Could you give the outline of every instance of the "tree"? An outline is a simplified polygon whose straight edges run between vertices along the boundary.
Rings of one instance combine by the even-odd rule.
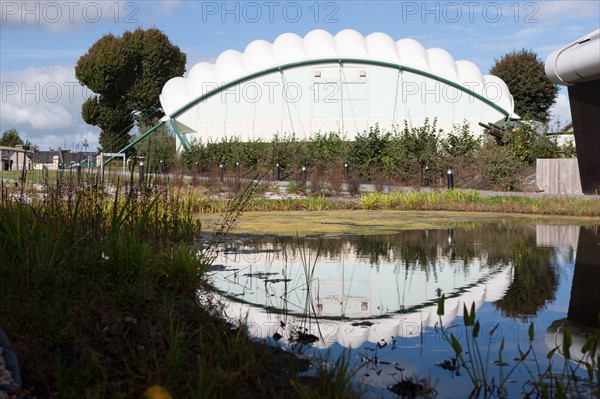
[[[16,129],[12,128],[3,132],[1,137],[0,138],[0,146],[14,147],[17,145],[24,145],[24,142],[20,136],[18,131]]]
[[[39,146],[36,144],[27,139],[23,145],[23,147],[25,150],[32,151],[36,153],[40,152],[39,151]]]
[[[176,137],[163,125],[154,132],[139,142],[135,145],[136,153],[146,158],[147,170],[153,172],[167,172],[172,168],[176,161]],[[149,127],[146,126],[146,132]]]
[[[490,69],[490,74],[494,75],[502,79],[507,85],[514,98],[515,108],[515,112],[520,116],[547,123],[549,118],[549,110],[555,102],[558,92],[558,86],[552,83],[545,74],[544,63],[538,58],[536,53],[530,50],[523,50],[519,51],[513,51],[504,55],[498,60],[496,58],[494,66]]]
[[[138,127],[155,124],[163,115],[158,98],[164,84],[173,77],[182,76],[185,71],[186,55],[176,46],[171,44],[167,36],[158,29],[126,31],[120,38],[110,34],[101,37],[78,61],[75,70],[76,76],[81,84],[87,86],[94,94],[82,104],[82,116],[85,122],[102,128],[99,140],[102,150],[109,152],[117,151],[127,145],[131,139],[129,133],[136,123]]]

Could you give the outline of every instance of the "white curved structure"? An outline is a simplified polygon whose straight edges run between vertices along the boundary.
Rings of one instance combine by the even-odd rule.
[[[223,51],[214,64],[202,62],[193,66],[187,77],[173,78],[164,85],[160,100],[168,120],[181,140],[200,139],[204,141],[236,136],[244,140],[271,139],[274,133],[293,133],[299,138],[308,138],[316,132],[339,132],[348,139],[376,124],[390,131],[397,125],[421,126],[426,118],[438,120],[438,127],[449,130],[455,124],[468,121],[476,131],[479,122],[503,124],[513,115],[513,99],[505,83],[495,76],[483,75],[477,66],[468,61],[457,61],[446,51],[438,48],[424,49],[420,43],[411,39],[394,40],[388,35],[378,32],[365,36],[353,30],[342,30],[334,36],[323,30],[312,30],[304,38],[292,33],[282,34],[272,43],[262,40],[251,41],[243,53],[233,50]]]
[[[599,29],[582,37],[568,45],[551,53],[548,57],[545,64],[545,71],[550,80],[557,84],[568,86],[594,79],[600,78],[600,29]]]

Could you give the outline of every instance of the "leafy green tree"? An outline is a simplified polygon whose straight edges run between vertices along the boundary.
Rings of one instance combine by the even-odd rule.
[[[523,49],[519,51],[513,51],[504,55],[498,60],[496,58],[494,66],[490,69],[490,74],[497,76],[505,82],[514,98],[515,106],[515,112],[523,118],[530,118],[545,123],[549,120],[549,110],[555,102],[558,92],[558,86],[552,83],[545,74],[544,63],[540,60],[535,52]]]
[[[556,158],[560,157],[560,149],[558,145],[544,134],[539,134],[530,123],[525,121],[518,123],[518,126],[512,129],[505,134],[502,140],[502,144],[506,145],[512,156],[520,161],[530,165],[534,164],[537,158]]]
[[[163,125],[154,132],[149,135],[135,145],[136,154],[145,157],[148,170],[152,172],[167,172],[176,164],[176,137]],[[150,128],[146,126],[143,132]]]
[[[20,136],[18,131],[16,129],[12,128],[3,132],[1,137],[0,138],[0,146],[14,147],[17,145],[24,145],[24,143]]]
[[[85,122],[102,128],[99,141],[103,151],[116,151],[128,144],[130,139],[129,132],[137,122],[138,127],[155,124],[163,115],[158,98],[164,84],[173,77],[182,76],[185,71],[186,55],[176,46],[171,44],[167,36],[158,29],[138,30],[125,32],[120,38],[110,34],[101,37],[78,61],[75,70],[76,76],[82,85],[87,86],[94,94],[82,104],[82,116]]]
[[[357,135],[355,140],[351,145],[348,156],[351,170],[357,171],[362,179],[369,180],[374,177],[375,170],[383,168],[383,158],[392,136],[390,132],[381,131],[378,125],[373,126],[375,127],[370,127],[368,132],[366,131]]]
[[[441,142],[442,149],[451,157],[455,158],[455,157],[471,155],[478,149],[481,144],[479,138],[476,138],[471,131],[469,123],[466,121],[461,125],[454,125],[453,130],[449,132]]]

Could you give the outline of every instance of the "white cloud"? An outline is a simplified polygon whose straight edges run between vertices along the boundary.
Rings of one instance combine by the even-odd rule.
[[[518,31],[514,34],[512,36],[512,40],[516,41],[520,41],[524,40],[528,41],[534,38],[538,37],[544,33],[543,29],[538,27],[528,27],[530,28],[525,28]]]
[[[182,3],[181,0],[161,0],[159,3],[159,7],[157,7],[157,9],[158,15],[165,16],[171,15],[175,9],[179,7]]]
[[[88,49],[78,48],[80,49],[40,49],[18,48],[13,48],[11,49],[3,49],[2,54],[2,58],[13,58],[25,60],[62,60],[66,58],[77,59],[88,51]]]
[[[140,2],[119,0],[111,1],[90,1],[86,0],[80,1],[51,1],[29,0],[14,1],[2,0],[0,4],[0,19],[3,29],[38,29],[44,31],[67,33],[82,29],[88,29],[94,25],[101,23],[128,24],[134,25],[139,23]]]
[[[64,146],[65,140],[69,146],[73,143],[78,143],[80,139],[86,138],[93,148],[97,147],[99,129],[85,124],[81,117],[81,106],[90,93],[87,89],[81,86],[75,77],[73,66],[60,66],[56,65],[42,68],[28,68],[23,70],[3,72],[0,76],[1,86],[1,99],[0,128],[3,131],[14,127],[21,133],[21,137],[37,144],[42,150],[50,146],[55,147]]]
[[[539,1],[535,3],[538,9],[535,13],[535,17],[541,21],[558,23],[557,22],[564,23],[565,20],[597,19],[600,14],[600,2],[593,0],[576,1],[566,0],[562,0],[560,1]]]

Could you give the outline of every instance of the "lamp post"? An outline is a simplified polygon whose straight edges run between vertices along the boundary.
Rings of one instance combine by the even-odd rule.
[[[139,173],[140,185],[144,180],[144,175],[145,171],[144,160],[143,158],[140,158],[139,167]]]
[[[448,189],[452,189],[454,188],[453,175],[452,169],[453,168],[449,167],[447,172],[448,188]]]

